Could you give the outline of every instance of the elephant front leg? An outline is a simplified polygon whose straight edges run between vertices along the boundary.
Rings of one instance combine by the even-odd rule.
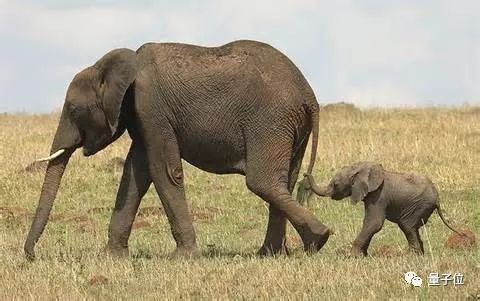
[[[367,255],[367,251],[372,238],[376,233],[380,231],[383,226],[385,218],[385,208],[380,202],[373,204],[365,203],[365,214],[362,229],[354,241],[352,245],[351,254],[355,257],[362,257]]]
[[[286,231],[286,225],[287,219],[283,212],[276,208],[274,205],[270,204],[269,207],[269,216],[266,236],[262,247],[259,249],[258,254],[262,256],[270,256],[279,254],[283,253],[288,254],[288,250],[286,246],[286,241],[285,237]]]
[[[146,155],[142,145],[133,141],[131,146],[124,165],[122,178],[118,192],[115,205],[110,222],[108,236],[108,248],[111,254],[119,256],[128,256],[128,240],[131,232],[131,228],[134,220],[141,200],[149,188],[151,181],[146,160]]]
[[[196,242],[196,236],[193,225],[193,219],[188,207],[185,195],[182,165],[178,147],[173,134],[166,136],[164,141],[153,140],[148,149],[148,160],[150,163],[150,173],[157,192],[159,196],[168,219],[171,228],[171,232],[176,242],[177,247],[173,255],[175,257],[193,257],[200,254]]]

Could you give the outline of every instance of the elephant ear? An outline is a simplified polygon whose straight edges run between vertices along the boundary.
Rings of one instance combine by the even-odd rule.
[[[100,104],[103,109],[106,119],[110,127],[112,135],[116,132],[118,125],[123,99],[126,92],[135,79],[138,67],[137,56],[136,52],[125,48],[121,48],[110,51],[95,63],[94,67],[100,72]]]
[[[355,171],[352,187],[352,191],[351,198],[354,203],[361,201],[363,201],[367,194],[376,190],[380,187],[384,180],[384,170],[381,164],[370,162],[364,162],[358,166],[358,167]]]

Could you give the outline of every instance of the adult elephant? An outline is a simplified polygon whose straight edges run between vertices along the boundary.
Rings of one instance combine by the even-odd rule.
[[[175,43],[146,43],[137,50],[117,49],[108,53],[94,64],[78,73],[70,83],[58,127],[51,148],[51,155],[43,160],[49,161],[37,209],[24,248],[27,258],[34,259],[34,247],[45,227],[64,171],[71,155],[78,148],[82,147],[84,156],[93,155],[113,142],[127,130],[132,139],[109,228],[108,248],[113,254],[128,255],[128,238],[140,202],[152,182],[161,200],[177,245],[174,255],[191,256],[198,253],[195,231],[185,197],[181,158],[203,170],[219,174],[245,174],[247,187],[269,204],[269,219],[265,241],[258,253],[266,255],[276,254],[285,250],[286,218],[291,222],[301,237],[307,251],[318,251],[329,238],[329,230],[291,197],[310,133],[313,128],[312,156],[307,173],[311,173],[316,154],[318,130],[318,106],[313,91],[298,69],[286,56],[267,44],[243,40],[216,47],[205,47]]]

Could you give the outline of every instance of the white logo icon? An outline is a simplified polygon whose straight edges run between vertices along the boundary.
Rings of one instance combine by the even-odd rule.
[[[415,287],[421,287],[422,283],[422,279],[414,272],[412,271],[408,271],[410,272],[405,273],[404,278],[406,283],[409,284],[413,285]]]
[[[407,284],[411,284],[412,279],[416,276],[418,275],[415,272],[411,271],[406,273],[405,274],[405,280]]]
[[[418,276],[416,276],[412,278],[411,283],[414,287],[421,287],[422,285],[422,279]]]

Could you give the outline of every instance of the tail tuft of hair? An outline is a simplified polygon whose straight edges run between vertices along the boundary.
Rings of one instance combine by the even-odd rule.
[[[306,178],[306,174],[303,179],[299,182],[297,190],[296,200],[303,206],[306,204],[308,206],[313,195],[313,192],[311,188],[311,184],[307,176]]]

